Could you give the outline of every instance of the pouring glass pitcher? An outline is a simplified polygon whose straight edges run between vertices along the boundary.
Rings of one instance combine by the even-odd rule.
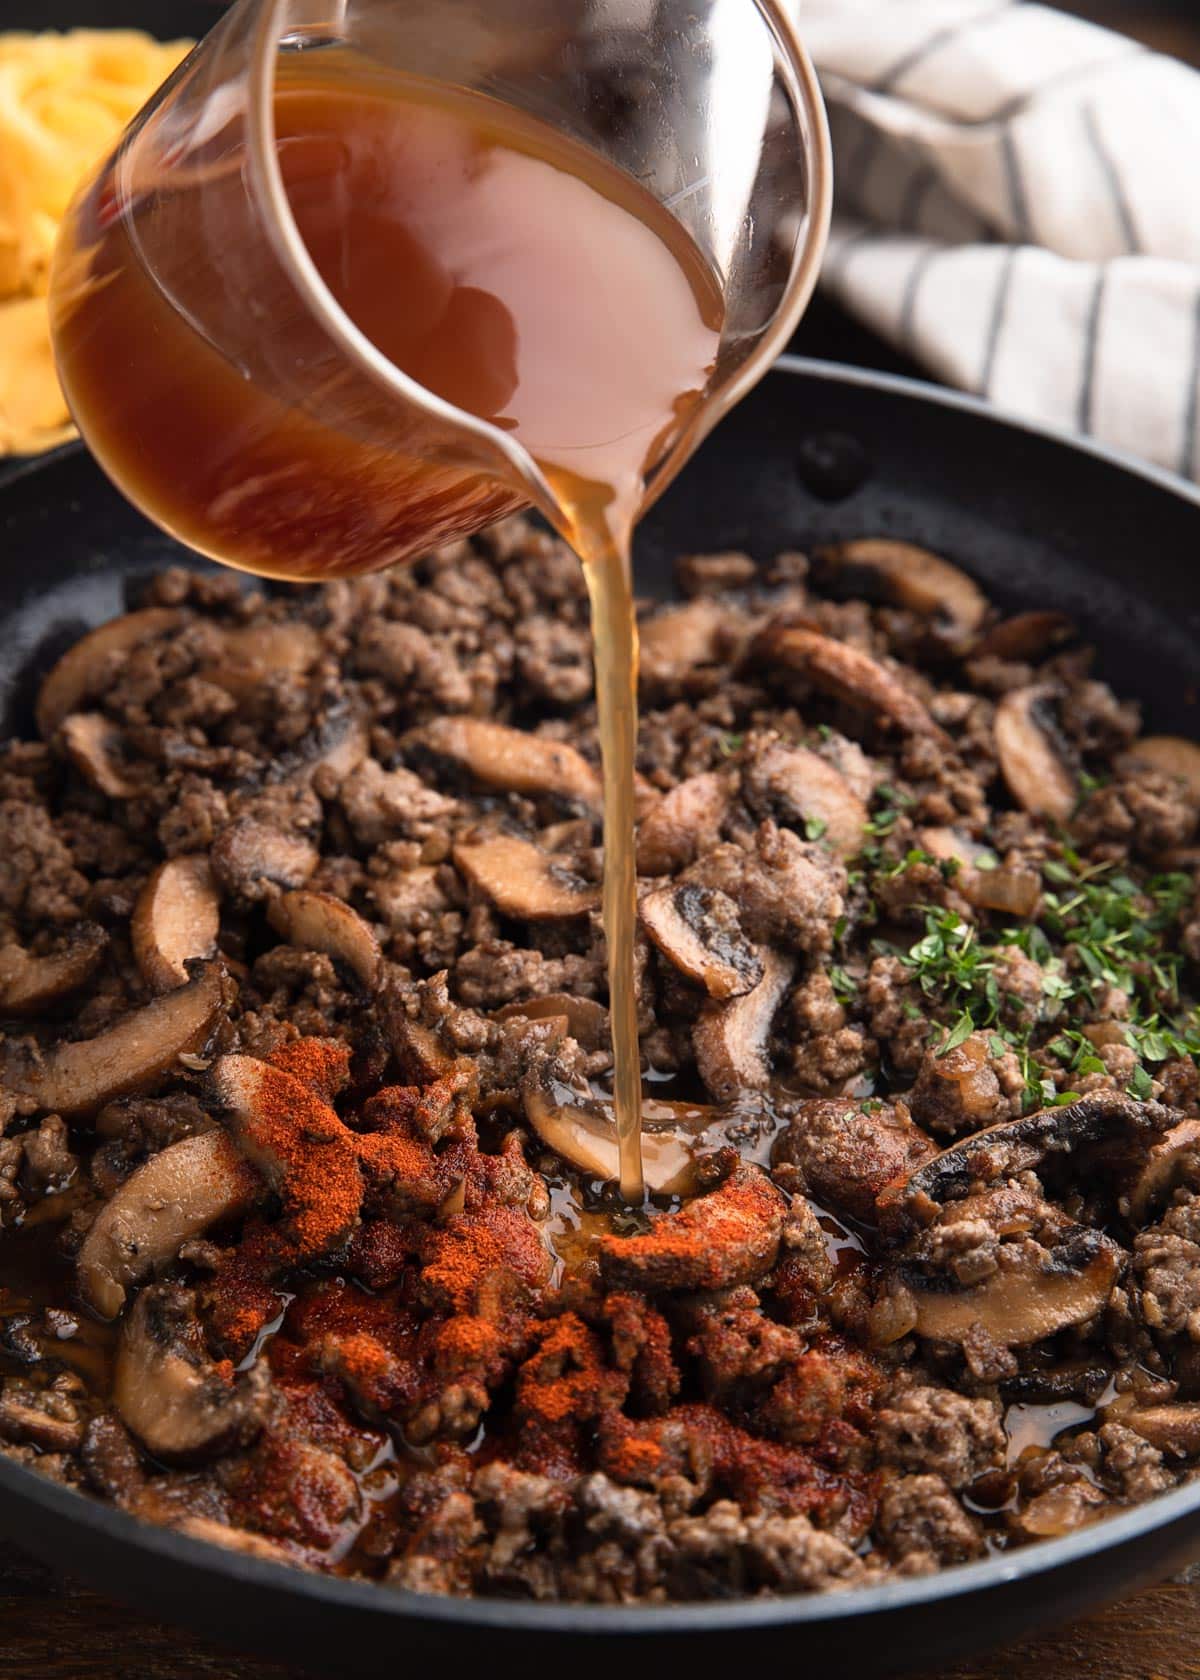
[[[828,224],[831,180],[828,134],[814,71],[778,0],[239,0],[151,102],[75,202],[65,223],[51,283],[51,319],[62,381],[80,431],[111,478],[145,513],[194,549],[246,570],[300,579],[364,572],[409,558],[531,502],[570,538],[562,497],[536,454],[501,412],[474,412],[390,357],[366,322],[352,320],[321,273],[294,208],[307,163],[278,128],[280,94],[301,70],[353,59],[356,89],[385,96],[395,78],[487,97],[616,171],[675,221],[702,257],[723,307],[702,391],[655,439],[638,512],[663,490],[704,435],[765,370],[793,331],[814,286]]]

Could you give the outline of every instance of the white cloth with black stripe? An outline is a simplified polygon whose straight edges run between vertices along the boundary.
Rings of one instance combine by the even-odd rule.
[[[796,0],[796,17],[821,75],[833,129],[837,178],[836,215],[822,283],[847,308],[941,379],[1036,420],[1083,432],[1192,478],[1200,477],[1197,388],[1200,359],[1200,73],[1114,33],[1025,0]]]

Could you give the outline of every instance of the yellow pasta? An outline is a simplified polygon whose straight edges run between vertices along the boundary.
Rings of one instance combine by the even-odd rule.
[[[0,454],[39,452],[70,436],[69,417],[54,374],[44,297],[57,228],[78,184],[113,144],[125,126],[191,47],[188,41],[160,44],[141,32],[76,30],[63,34],[0,34]]]

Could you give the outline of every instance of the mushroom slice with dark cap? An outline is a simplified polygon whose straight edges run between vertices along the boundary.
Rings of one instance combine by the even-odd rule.
[[[91,631],[64,653],[43,681],[36,704],[36,724],[43,739],[49,740],[65,720],[88,701],[101,694],[122,660],[135,648],[155,637],[168,634],[181,624],[184,616],[175,608],[150,608],[120,616]]]
[[[946,1203],[962,1198],[978,1185],[992,1184],[1064,1158],[1083,1148],[1117,1142],[1148,1150],[1179,1116],[1158,1102],[1141,1102],[1117,1090],[1101,1089],[1082,1096],[1074,1102],[994,1125],[957,1142],[888,1187],[879,1200],[880,1211],[890,1228],[930,1223]]]
[[[120,1018],[116,1023],[92,1039],[61,1044],[42,1056],[16,1048],[7,1049],[0,1065],[0,1085],[15,1095],[32,1100],[40,1109],[70,1118],[90,1114],[114,1098],[149,1089],[175,1065],[180,1054],[202,1051],[226,1010],[228,978],[218,961],[203,965],[187,984]]]
[[[543,921],[584,916],[600,904],[600,889],[583,881],[556,858],[529,841],[510,835],[492,834],[454,846],[453,860],[460,873],[504,914],[523,921]]]
[[[248,1211],[264,1193],[263,1184],[222,1129],[183,1138],[149,1158],[126,1179],[102,1208],[88,1231],[78,1257],[77,1270],[80,1292],[89,1306],[104,1318],[116,1317],[125,1305],[126,1291],[175,1258],[184,1242],[199,1236],[217,1222]]]
[[[768,1050],[772,1021],[794,973],[794,960],[776,951],[764,950],[761,954],[762,976],[757,985],[743,996],[706,1003],[692,1032],[693,1046],[697,1068],[707,1090],[719,1102],[732,1102],[741,1092],[761,1090],[770,1082]]]
[[[126,762],[124,738],[116,725],[101,712],[83,712],[70,715],[60,725],[58,737],[69,759],[96,789],[110,798],[120,800],[133,797],[143,790],[143,782],[130,772]]]
[[[131,937],[135,958],[145,979],[155,990],[166,991],[187,983],[187,962],[214,955],[220,923],[220,903],[207,854],[194,854],[170,858],[153,871],[138,897],[131,924]]]
[[[1200,1120],[1186,1119],[1176,1124],[1151,1146],[1138,1163],[1127,1192],[1130,1219],[1140,1227],[1154,1208],[1165,1204],[1175,1189],[1183,1184],[1200,1189]]]
[[[612,1182],[619,1178],[619,1147],[612,1104],[543,1070],[527,1076],[521,1092],[526,1119],[541,1141],[556,1154],[591,1177]],[[716,1110],[706,1106],[666,1102],[646,1097],[642,1109],[642,1155],[644,1180],[650,1193],[688,1196],[698,1187],[697,1158],[711,1143],[709,1133],[721,1119]]]
[[[85,921],[74,924],[68,931],[64,943],[52,952],[34,955],[13,940],[0,947],[0,1014],[28,1014],[48,1007],[77,990],[96,972],[109,945],[109,935],[94,922]]]
[[[808,679],[814,686],[855,707],[865,710],[906,733],[930,736],[948,749],[952,745],[942,729],[935,723],[924,703],[887,667],[851,645],[807,627],[775,627],[765,632],[755,645],[762,658],[793,669]]]
[[[114,1370],[113,1403],[125,1424],[155,1458],[167,1463],[187,1464],[207,1457],[237,1442],[249,1440],[261,1425],[266,1383],[265,1373],[239,1377],[214,1364],[207,1354],[192,1292],[175,1285],[152,1285],[141,1292],[123,1328]]]
[[[730,999],[751,992],[764,977],[764,964],[758,952],[742,931],[735,903],[722,891],[686,882],[652,891],[640,900],[639,917],[653,944],[684,976],[702,986],[712,999]]]
[[[367,758],[369,750],[369,736],[365,721],[355,706],[349,703],[340,703],[324,712],[315,726],[288,752],[279,756],[272,765],[267,778],[272,783],[308,784],[319,771],[336,781],[346,778]]]
[[[748,806],[759,818],[772,816],[789,826],[820,827],[820,836],[840,858],[850,858],[862,849],[868,815],[867,805],[855,794],[838,768],[807,747],[769,740],[752,752],[742,776],[742,792]]]
[[[345,965],[365,989],[370,990],[378,981],[381,959],[379,945],[370,927],[350,905],[328,893],[301,889],[283,893],[268,906],[268,918],[275,929],[294,946],[324,953]]]
[[[304,885],[319,864],[319,851],[313,843],[299,835],[289,833],[244,815],[227,824],[216,837],[210,853],[212,868],[217,879],[227,891],[244,902],[257,902],[268,896],[272,887],[294,889]]]
[[[942,1209],[938,1219],[885,1268],[871,1318],[872,1337],[884,1345],[912,1331],[929,1340],[962,1343],[983,1339],[998,1347],[1024,1346],[1093,1319],[1105,1306],[1122,1266],[1123,1251],[1101,1231],[1074,1223],[1052,1205],[1010,1185],[988,1190]]]
[[[994,743],[1002,774],[1011,794],[1028,813],[1061,823],[1068,821],[1080,797],[1077,779],[1068,761],[1068,750],[1054,715],[1055,690],[1047,685],[1035,685],[1008,692],[997,706],[993,726]]]
[[[988,601],[977,585],[958,567],[926,549],[892,538],[866,538],[846,541],[818,549],[814,556],[814,576],[818,582],[856,596],[861,595],[906,608],[924,617],[942,620],[956,639],[964,639],[981,626],[988,609]]]
[[[678,1212],[656,1219],[647,1233],[628,1237],[606,1234],[598,1242],[601,1275],[607,1287],[651,1293],[724,1289],[754,1282],[768,1271],[776,1259],[788,1214],[788,1200],[759,1167],[739,1162],[716,1188],[690,1202]]]
[[[483,787],[530,796],[550,796],[570,807],[596,813],[602,805],[602,786],[599,773],[575,748],[558,741],[479,718],[449,715],[410,731],[401,743],[407,757],[430,757],[448,762]]]

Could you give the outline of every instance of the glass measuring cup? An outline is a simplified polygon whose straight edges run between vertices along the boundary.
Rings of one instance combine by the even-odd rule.
[[[69,212],[51,281],[51,317],[64,387],[85,440],[130,500],[195,549],[250,570],[300,578],[366,571],[413,556],[530,502],[562,529],[563,513],[542,469],[513,433],[439,397],[392,363],[340,307],[312,261],[291,208],[276,147],[274,90],[287,55],[349,47],[382,81],[399,72],[489,95],[580,142],[639,181],[683,226],[715,273],[726,305],[723,331],[704,397],[666,438],[647,478],[643,507],[659,495],[703,436],[764,370],[789,337],[813,289],[828,224],[831,168],[824,113],[812,68],[778,0],[239,0],[140,116]],[[204,455],[221,488],[199,508],[178,494],[179,463]],[[218,388],[190,375],[194,346],[237,375]],[[88,384],[83,371],[102,340],[105,379]],[[339,469],[321,476],[334,439]]]

